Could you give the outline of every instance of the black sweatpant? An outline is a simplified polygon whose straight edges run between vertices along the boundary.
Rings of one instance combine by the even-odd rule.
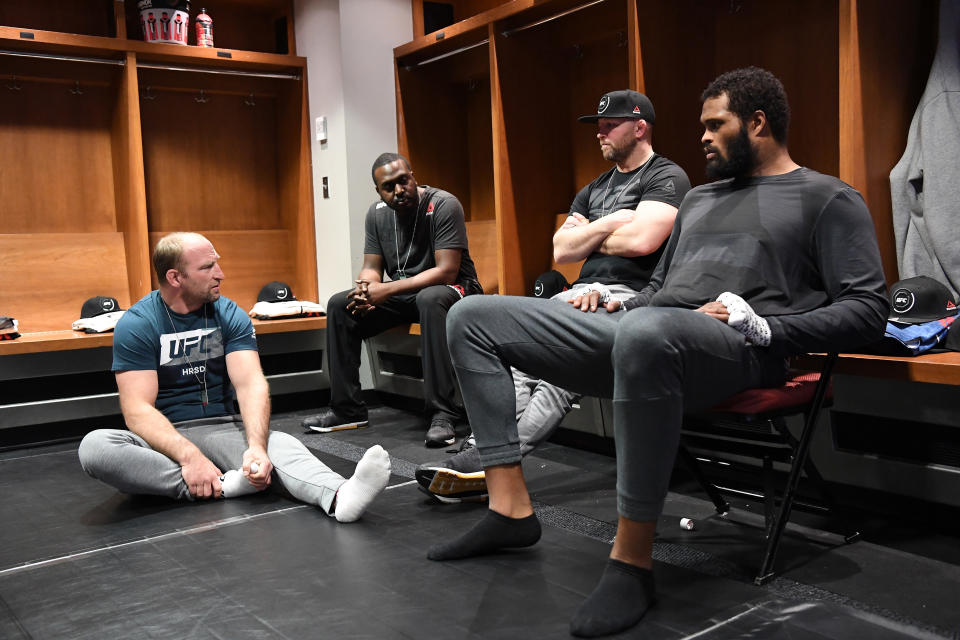
[[[421,340],[425,409],[427,416],[440,412],[453,421],[464,419],[465,412],[457,397],[457,385],[447,346],[446,327],[447,312],[461,297],[458,291],[448,285],[435,285],[423,289],[415,294],[392,297],[362,317],[353,316],[346,309],[348,290],[333,295],[327,303],[327,344],[332,408],[343,417],[357,418],[366,416],[359,377],[361,341],[393,327],[418,321],[421,326]]]

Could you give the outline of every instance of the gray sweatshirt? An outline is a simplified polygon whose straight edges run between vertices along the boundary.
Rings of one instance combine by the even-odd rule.
[[[890,173],[894,228],[900,279],[925,275],[944,283],[956,298],[960,290],[960,161],[956,158],[960,144],[960,4],[954,0],[941,0],[938,46],[925,91],[911,123],[905,154]]]

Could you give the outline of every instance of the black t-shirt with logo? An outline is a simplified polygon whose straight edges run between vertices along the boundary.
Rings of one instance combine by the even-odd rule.
[[[659,201],[678,208],[691,185],[686,174],[677,164],[655,153],[648,161],[633,171],[624,173],[613,167],[586,186],[577,194],[570,209],[571,213],[576,212],[593,221],[622,209],[635,209],[642,201]],[[663,251],[662,245],[658,250],[648,255],[629,258],[595,252],[588,256],[581,269],[577,283],[623,284],[638,291],[646,285]]]
[[[405,219],[397,214],[382,201],[372,203],[366,215],[364,253],[379,255],[384,259],[385,274],[392,280],[413,276],[436,266],[434,251],[444,249],[460,249],[462,253],[456,284],[463,286],[466,295],[483,292],[477,278],[475,266],[469,253],[464,212],[459,200],[448,192],[421,184],[424,190],[421,194],[416,216]]]

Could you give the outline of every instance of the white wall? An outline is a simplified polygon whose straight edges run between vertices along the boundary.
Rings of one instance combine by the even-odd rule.
[[[396,151],[397,142],[393,48],[412,39],[412,10],[410,0],[294,0],[297,54],[308,59],[307,67],[319,296],[319,302],[325,304],[332,294],[350,287],[362,264],[363,252],[364,218],[369,205],[377,198],[370,175],[370,168],[376,156],[385,151]],[[327,143],[316,142],[315,123],[318,116],[327,117]],[[362,353],[361,383],[365,389],[373,385],[365,349]],[[330,198],[323,199],[322,179],[328,177]]]
[[[362,263],[363,247],[363,221],[368,205],[377,198],[370,175],[370,167],[376,156],[385,151],[396,151],[397,143],[393,48],[412,39],[411,4],[409,0],[295,0],[295,15],[297,54],[308,58],[308,92],[311,128],[319,116],[327,116],[328,142],[321,145],[312,134],[314,196],[320,301],[324,303],[331,294],[349,288]],[[322,179],[328,177],[330,198],[323,199]]]

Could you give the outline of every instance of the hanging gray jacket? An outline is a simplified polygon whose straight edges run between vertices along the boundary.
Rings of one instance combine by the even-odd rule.
[[[945,284],[956,298],[960,290],[960,161],[956,158],[960,145],[960,4],[954,0],[940,0],[938,47],[925,90],[911,124],[905,154],[890,173],[894,226],[900,279],[926,274]]]

